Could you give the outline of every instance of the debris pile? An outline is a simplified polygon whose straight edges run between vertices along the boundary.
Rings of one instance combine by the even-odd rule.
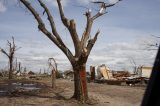
[[[113,71],[112,74],[113,72],[113,77],[117,79],[118,80],[122,80],[126,78],[126,77],[130,77],[132,75],[127,71]]]
[[[129,86],[134,85],[146,85],[148,83],[149,79],[152,69],[153,68],[148,67],[144,67],[144,65],[142,68],[142,66],[138,68],[137,69],[134,74],[130,74],[130,72],[128,71],[111,71],[108,67],[103,64],[99,66],[98,65],[97,71],[97,75],[95,79],[94,76],[96,76],[92,74],[95,74],[94,70],[96,69],[92,66],[90,70],[92,77],[91,75],[91,80],[94,80],[94,82],[99,83],[106,83],[110,85],[131,85]]]

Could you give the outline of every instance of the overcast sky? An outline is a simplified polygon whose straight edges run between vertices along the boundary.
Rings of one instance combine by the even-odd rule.
[[[141,65],[152,66],[157,52],[156,50],[144,50],[147,48],[146,44],[149,43],[159,42],[152,35],[160,36],[160,0],[123,0],[114,6],[107,9],[108,13],[101,17],[97,19],[94,23],[91,36],[93,36],[99,28],[101,32],[100,35],[89,57],[87,64],[87,71],[90,65],[95,65],[106,64],[110,69],[115,70],[124,70],[122,69],[132,70],[133,64],[130,62],[131,58],[134,59],[137,65]],[[18,61],[22,62],[23,66],[30,70],[37,71],[41,68],[43,70],[44,68],[47,69],[47,62],[48,58],[53,57],[55,58],[58,64],[58,68],[61,70],[71,69],[71,65],[63,53],[45,36],[39,31],[38,32],[37,24],[33,16],[26,10],[22,4],[18,4],[15,0],[10,0],[3,2],[5,0],[0,0],[0,47],[7,49],[7,40],[11,40],[11,36],[15,36],[15,41],[17,46],[22,48],[17,51],[16,54]],[[63,0],[63,3],[66,17],[75,19],[79,36],[81,35],[85,25],[86,21],[84,14],[86,9],[80,6],[92,8],[93,15],[98,6],[90,2],[92,0]],[[56,22],[57,28],[67,46],[73,51],[73,45],[71,41],[69,33],[61,23],[57,9],[56,2],[53,0],[46,0],[45,2],[50,9],[54,17]],[[0,52],[0,68],[6,68],[8,61],[5,55]],[[43,16],[43,8],[39,7],[37,2],[33,3],[33,4],[44,20],[44,21],[48,23],[45,15]],[[110,4],[117,0],[109,0]],[[104,0],[102,1],[108,1]]]

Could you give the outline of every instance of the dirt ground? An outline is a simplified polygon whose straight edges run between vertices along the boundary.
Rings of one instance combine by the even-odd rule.
[[[89,93],[90,101],[88,101],[88,104],[82,104],[74,100],[69,98],[73,95],[73,81],[63,79],[59,79],[56,81],[57,85],[56,89],[53,90],[53,89],[49,87],[51,84],[50,80],[46,79],[42,80],[37,82],[42,82],[38,85],[41,86],[42,88],[41,90],[29,91],[24,93],[24,92],[14,95],[15,94],[9,95],[0,95],[0,106],[92,106],[90,105],[95,106],[140,106],[144,93],[144,92],[146,88],[144,87],[122,86],[112,85],[93,83],[88,83],[88,89]],[[0,87],[2,90],[3,86],[8,82],[6,81],[0,81]],[[42,86],[44,83],[48,85],[46,86]]]

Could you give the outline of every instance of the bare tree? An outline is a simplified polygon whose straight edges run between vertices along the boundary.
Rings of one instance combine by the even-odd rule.
[[[16,48],[18,47],[16,46],[14,41],[14,37],[12,37],[12,42],[11,42],[7,40],[7,44],[9,48],[8,52],[5,50],[0,48],[0,51],[8,57],[9,61],[9,79],[13,79],[13,70],[14,72],[13,64],[15,52],[20,48]]]
[[[21,76],[21,71],[22,67],[21,66],[21,62],[18,62],[18,71],[16,67],[16,71],[15,75],[17,75],[19,73]]]
[[[135,58],[130,57],[129,59],[131,64],[132,64],[134,69],[133,68],[133,73],[136,74],[137,74],[137,65],[134,59]]]
[[[61,0],[57,0],[58,7],[61,20],[63,24],[68,30],[71,36],[74,45],[75,53],[74,51],[75,54],[72,53],[69,48],[65,45],[63,40],[57,31],[54,18],[51,14],[50,10],[42,0],[36,0],[40,3],[39,4],[44,10],[43,14],[47,13],[46,14],[51,27],[52,31],[50,32],[45,25],[45,24],[38,12],[31,4],[29,1],[30,0],[20,0],[21,3],[24,4],[27,9],[31,12],[38,24],[38,29],[45,35],[66,55],[70,62],[73,68],[74,72],[74,93],[73,98],[74,98],[83,102],[85,102],[88,98],[88,94],[86,78],[86,63],[89,55],[95,43],[100,32],[99,29],[96,33],[93,38],[89,39],[91,33],[93,22],[98,18],[106,13],[105,9],[114,5],[111,5],[109,6],[102,2],[98,12],[93,15],[92,15],[90,10],[86,11],[85,15],[87,20],[86,22],[86,26],[82,35],[79,39],[80,35],[78,35],[76,27],[76,23],[74,19],[69,19],[65,16]]]
[[[54,58],[49,58],[48,60],[49,68],[51,68],[51,72],[52,80],[52,88],[55,88],[56,86],[56,78],[57,68],[57,64]]]
[[[16,74],[20,73],[21,69],[20,71],[21,66],[21,62],[18,62],[16,57],[15,63],[14,67],[13,65],[14,75],[18,75]]]

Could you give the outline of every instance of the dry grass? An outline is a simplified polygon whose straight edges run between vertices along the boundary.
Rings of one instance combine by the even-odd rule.
[[[88,102],[88,104],[82,104],[76,101],[77,100],[70,99],[73,93],[73,81],[66,80],[62,79],[59,79],[56,81],[57,85],[56,89],[49,88],[51,84],[50,79],[46,78],[42,80],[40,80],[37,82],[35,83],[46,84],[46,86],[41,89],[42,90],[31,92],[26,92],[17,96],[1,96],[0,99],[0,106],[87,106],[91,105],[96,106],[140,106],[142,98],[144,93],[145,87],[138,87],[122,86],[110,85],[93,83],[89,83],[88,86],[89,95],[90,99]],[[1,84],[7,83],[7,81],[0,81],[0,85]],[[23,82],[26,82],[24,79]],[[32,81],[31,81],[32,83],[34,82]]]

